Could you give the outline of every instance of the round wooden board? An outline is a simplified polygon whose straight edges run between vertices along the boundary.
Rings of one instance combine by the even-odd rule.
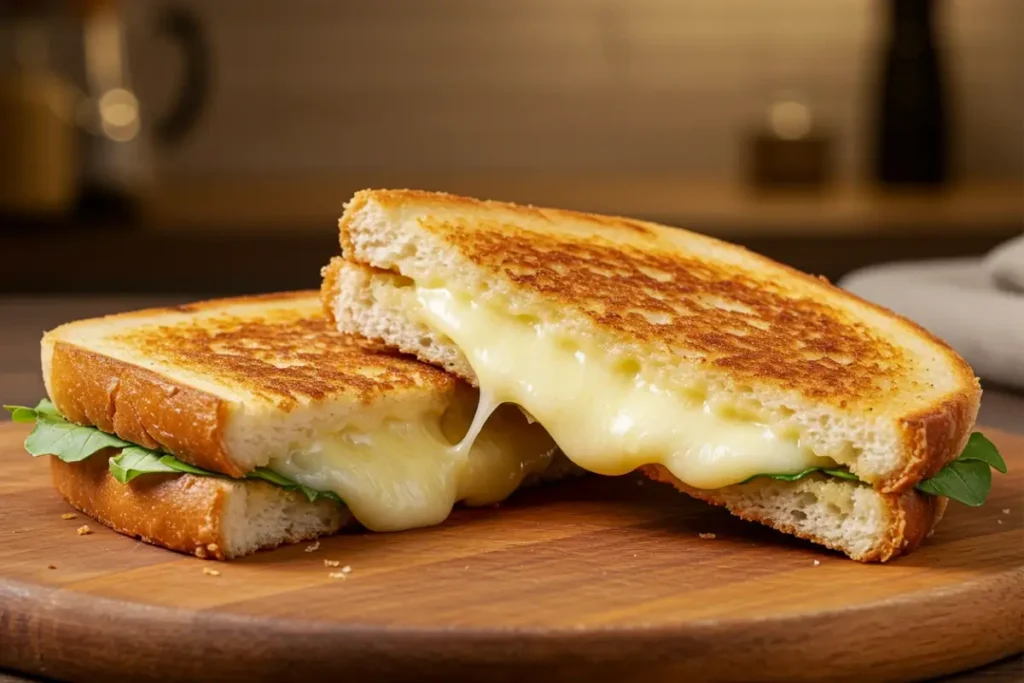
[[[359,679],[655,681],[706,680],[907,680],[944,674],[983,664],[1024,649],[1024,438],[992,433],[1010,465],[1010,475],[998,476],[989,503],[979,510],[952,504],[937,533],[916,553],[887,565],[863,565],[755,525],[636,477],[586,479],[523,493],[499,508],[459,511],[442,527],[394,534],[346,534],[322,540],[318,549],[295,545],[225,564],[183,556],[123,537],[86,518],[61,519],[70,509],[50,487],[47,460],[31,458],[20,449],[25,426],[3,424],[0,435],[0,667],[59,679],[92,680],[245,679],[252,681]],[[346,579],[330,578],[325,559],[352,566]],[[95,533],[78,536],[76,529],[87,522]]]

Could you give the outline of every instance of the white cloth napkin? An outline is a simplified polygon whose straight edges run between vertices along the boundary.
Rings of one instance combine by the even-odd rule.
[[[986,257],[895,263],[869,267],[853,272],[839,282],[840,286],[866,299],[886,307],[916,322],[947,342],[963,356],[981,378],[1024,390],[1024,239],[1018,238],[1002,246]]]
[[[1006,290],[1024,293],[1024,234],[1007,242],[993,250],[985,259],[985,265],[996,286]]]

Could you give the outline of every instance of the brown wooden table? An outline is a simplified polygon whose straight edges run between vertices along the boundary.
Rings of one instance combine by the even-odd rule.
[[[39,338],[43,331],[68,320],[99,315],[149,306],[182,303],[181,297],[143,297],[120,296],[103,298],[85,297],[0,298],[0,397],[3,403],[32,404],[45,394],[39,371]],[[982,407],[980,423],[1017,433],[1024,433],[1024,396],[987,386]],[[942,679],[944,683],[1005,683],[1024,680],[1024,656],[1018,655],[982,668]],[[0,671],[0,683],[21,683],[40,680]]]

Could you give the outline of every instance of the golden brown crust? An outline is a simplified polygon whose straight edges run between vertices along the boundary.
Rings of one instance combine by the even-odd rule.
[[[322,308],[317,290],[202,301],[180,306],[148,309],[69,323],[47,333],[45,340],[64,341],[80,346],[80,330],[107,324],[120,326],[121,332],[111,332],[103,341],[171,367],[184,367],[214,382],[220,382],[265,398],[287,411],[300,402],[345,394],[365,403],[396,390],[417,388],[450,389],[453,380],[442,372],[394,352],[379,343],[337,332]]]
[[[227,453],[222,437],[227,411],[225,403],[213,395],[169,379],[142,367],[58,341],[54,344],[49,383],[51,398],[60,413],[72,422],[96,426],[101,430],[150,449],[161,448],[196,466],[238,477],[245,474]]]
[[[143,324],[111,338],[147,358],[186,368],[214,381],[226,382],[273,402],[281,409],[288,410],[307,400],[321,400],[343,392],[367,403],[382,394],[397,390],[430,386],[446,387],[452,382],[441,372],[396,354],[377,342],[338,333],[318,305],[314,307],[267,306],[246,317],[232,313],[168,324]],[[314,292],[305,292],[301,303],[319,302]],[[219,310],[214,301],[205,303],[205,309]]]
[[[163,372],[159,368],[182,368],[213,384],[265,400],[284,412],[304,403],[331,400],[354,400],[367,404],[398,391],[412,390],[437,396],[454,390],[456,380],[442,371],[387,349],[384,345],[337,332],[322,311],[315,291],[199,302],[179,307],[147,310],[72,323],[48,333],[43,343],[53,347],[46,382],[56,407],[72,422],[91,425],[148,448],[161,448],[194,465],[237,477],[245,474],[227,450],[223,437],[232,407],[229,401]],[[103,347],[114,346],[133,362],[87,346],[96,342],[79,331],[116,321],[116,330],[102,337]],[[260,304],[250,310],[236,307],[249,303]]]
[[[945,497],[928,495],[913,489],[908,489],[899,494],[885,494],[887,504],[896,521],[888,530],[886,543],[877,557],[872,557],[864,561],[886,561],[896,556],[906,554],[917,548],[932,531],[941,519],[949,501]]]
[[[53,485],[69,504],[118,532],[145,542],[206,559],[226,560],[232,557],[224,526],[225,508],[230,495],[240,495],[239,487],[270,487],[266,483],[255,481],[234,481],[189,475],[147,475],[122,485],[109,473],[108,458],[117,452],[109,449],[77,463],[66,463],[55,457],[50,458]],[[337,523],[330,532],[336,531],[351,519],[349,513],[339,506]],[[311,536],[293,536],[281,542],[298,542]],[[284,495],[302,496],[298,492]]]
[[[725,242],[674,228],[626,218],[510,204],[415,190],[369,190],[356,193],[339,222],[344,256],[354,261],[353,217],[371,201],[387,209],[415,207],[419,228],[443,241],[487,275],[510,283],[514,290],[539,296],[561,309],[573,310],[609,339],[661,348],[688,362],[726,372],[738,384],[769,386],[845,410],[874,411],[897,386],[901,395],[918,397],[899,423],[910,458],[877,486],[888,493],[905,490],[958,455],[969,435],[980,398],[980,388],[969,365],[946,344],[917,325],[827,282]],[[902,333],[928,342],[929,350],[953,375],[950,392],[939,391],[928,383],[924,355],[910,352],[898,341]],[[880,316],[900,334],[884,334],[867,318]]]
[[[343,259],[340,257],[332,257],[328,264],[321,269],[321,275],[322,281],[319,296],[322,307],[325,314],[332,327],[336,327],[336,321],[334,318],[334,300],[337,296],[340,288],[339,281],[340,272],[343,264]]]
[[[892,521],[887,528],[884,540],[865,554],[853,556],[847,548],[839,547],[822,538],[804,532],[780,520],[767,518],[757,512],[734,505],[729,505],[716,491],[696,489],[683,483],[661,465],[645,465],[639,469],[644,475],[653,480],[671,485],[678,490],[702,501],[727,508],[731,514],[746,520],[760,523],[791,535],[846,553],[856,560],[863,562],[884,562],[910,552],[920,545],[941,518],[947,502],[945,498],[927,495],[911,489],[899,494],[881,494]]]
[[[951,394],[942,401],[901,420],[901,428],[904,442],[911,444],[911,456],[904,468],[882,482],[882,490],[893,492],[911,489],[918,482],[934,475],[962,452],[973,428],[980,407],[981,391],[980,384],[966,363],[955,365],[959,376],[959,385],[965,388]]]
[[[879,338],[862,325],[854,325],[825,300],[795,298],[776,282],[702,259],[608,243],[594,238],[583,240],[510,228],[474,232],[455,228],[452,222],[427,223],[423,227],[438,232],[476,265],[507,278],[519,288],[536,293],[555,304],[581,312],[598,329],[647,344],[657,344],[676,349],[697,361],[726,369],[738,381],[767,380],[781,387],[798,390],[806,397],[831,403],[877,395],[879,370],[892,377],[905,363],[903,350]]]
[[[221,521],[229,483],[215,478],[186,475],[148,475],[123,486],[108,471],[108,461],[111,451],[93,456],[79,463],[66,463],[55,457],[50,458],[52,479],[55,487],[69,504],[120,533],[181,552],[223,560],[227,546]]]

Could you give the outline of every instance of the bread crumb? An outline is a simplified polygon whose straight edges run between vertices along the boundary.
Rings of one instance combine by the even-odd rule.
[[[207,552],[205,548],[201,546],[195,549],[194,554],[199,558],[204,560],[207,556]]]
[[[341,568],[341,572],[347,574],[351,572],[352,570],[351,566],[347,565]]]
[[[219,545],[215,543],[211,543],[207,545],[207,550],[212,553],[216,553],[219,549]]]
[[[82,536],[89,535],[93,533],[88,525],[83,525],[77,529],[77,534]]]
[[[221,571],[207,567],[203,567],[203,573],[204,575],[216,577],[221,575]]]
[[[1002,526],[1003,522],[1001,519],[997,519],[997,523]]]
[[[57,569],[56,565],[52,564],[48,564],[50,565],[47,565],[47,569],[52,570],[53,570]]]
[[[1005,515],[1009,515],[1011,511],[1010,507],[1005,509],[1002,509],[1002,513]]]
[[[716,534],[712,533],[699,533],[698,535],[700,539],[707,540],[713,540],[716,538]]]
[[[70,513],[64,513],[60,516],[64,520],[72,520],[77,518],[77,514],[68,512]]]
[[[320,547],[320,542],[316,541],[305,548],[305,552],[309,553],[317,551]]]
[[[333,572],[328,574],[329,578],[334,579],[347,579],[346,573],[341,572]]]
[[[325,567],[336,568],[340,566],[340,561],[334,560],[329,560],[325,559],[323,562]]]
[[[818,560],[814,560],[813,563],[814,566],[818,566],[820,565],[820,561]]]

